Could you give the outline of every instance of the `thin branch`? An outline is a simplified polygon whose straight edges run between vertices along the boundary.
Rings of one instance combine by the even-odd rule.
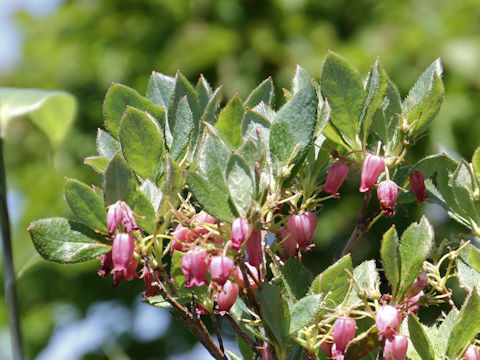
[[[209,314],[214,328],[218,341],[221,352],[224,354],[225,352],[222,338],[218,324],[218,323],[214,314],[212,313]]]
[[[12,349],[13,359],[18,360],[23,360],[24,357],[23,353],[22,338],[19,315],[19,306],[16,286],[16,282],[12,249],[10,223],[7,202],[7,197],[6,176],[3,152],[3,139],[0,137],[0,221],[3,250],[4,275],[5,279],[5,293],[7,305]]]
[[[256,343],[249,337],[237,323],[230,314],[227,313],[224,317],[229,323],[232,329],[258,356],[262,356],[258,348]]]

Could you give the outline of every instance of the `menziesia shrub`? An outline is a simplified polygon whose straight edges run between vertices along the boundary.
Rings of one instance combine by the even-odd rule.
[[[476,356],[476,337],[480,329],[480,296],[476,288],[480,277],[480,251],[468,241],[476,243],[480,233],[480,148],[470,161],[458,161],[445,154],[429,154],[418,161],[408,151],[421,139],[439,111],[444,95],[440,60],[434,60],[403,99],[378,59],[364,78],[345,58],[329,51],[324,60],[318,80],[298,66],[290,90],[283,89],[284,100],[274,101],[273,79],[268,78],[242,100],[237,94],[224,104],[219,86],[215,91],[202,76],[194,86],[179,72],[173,77],[153,72],[145,96],[126,86],[113,83],[104,100],[105,130],[97,130],[97,155],[86,158],[84,162],[104,177],[101,187],[66,178],[65,195],[74,219],[53,218],[34,221],[28,229],[39,253],[48,260],[66,264],[99,259],[99,276],[112,278],[113,285],[139,278],[145,283],[144,300],[155,307],[168,307],[173,316],[197,337],[214,358],[313,359],[321,358],[350,359],[373,358],[448,359]],[[333,237],[339,242],[321,248],[314,243],[332,231],[330,218],[322,218],[324,210],[355,197],[361,199],[357,217],[345,212],[345,219],[352,219],[350,238]],[[412,207],[427,201],[441,206],[465,228],[448,239],[435,239],[433,227],[425,215],[418,219]],[[380,239],[368,238],[370,249],[379,246],[379,259],[365,259],[365,253],[357,252],[353,261],[350,254],[364,234],[381,218],[392,226]],[[240,355],[236,349],[224,349],[216,318],[221,316],[241,340]],[[304,265],[321,256],[333,264],[316,275]],[[437,320],[424,325],[424,307],[440,306]],[[465,291],[450,288],[453,276]],[[397,233],[410,216],[411,225]],[[339,197],[339,188],[349,196]]]

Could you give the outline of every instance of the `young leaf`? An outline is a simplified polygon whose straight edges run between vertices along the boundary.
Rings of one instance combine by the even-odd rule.
[[[273,102],[275,93],[274,92],[274,87],[273,82],[271,77],[266,78],[259,86],[252,91],[244,103],[245,107],[252,108],[258,104],[262,101],[272,107]]]
[[[265,324],[275,337],[277,345],[283,348],[285,346],[285,342],[289,335],[290,323],[290,313],[287,302],[281,293],[280,289],[267,283],[264,283],[261,289],[257,290],[257,294],[261,307],[261,312],[262,318],[265,322]]]
[[[310,75],[306,70],[299,65],[297,65],[296,68],[295,74],[292,80],[292,93],[294,94],[296,93],[304,87],[310,85],[312,77]]]
[[[134,212],[143,218],[136,219],[137,224],[144,230],[150,234],[154,234],[156,226],[155,216],[155,212],[152,204],[145,194],[138,190],[136,197],[135,205],[133,209]]]
[[[233,148],[237,148],[242,142],[241,129],[241,124],[243,116],[245,109],[238,95],[234,95],[234,97],[229,101],[225,107],[221,112],[218,120],[215,126],[219,132],[229,143]]]
[[[359,120],[363,110],[365,95],[360,74],[347,60],[339,55],[329,51],[322,65],[321,78],[321,89],[324,98],[327,98],[332,110],[332,115],[330,121],[339,131],[343,136],[344,140],[354,149],[358,149],[357,139],[357,135]]]
[[[105,204],[108,205],[112,204],[119,200],[124,201],[131,206],[134,204],[136,188],[136,181],[133,173],[120,153],[117,153],[109,163],[105,171],[104,178],[104,184]]]
[[[431,344],[423,328],[423,325],[419,321],[415,315],[410,314],[408,321],[408,326],[410,337],[410,339],[414,346],[417,352],[423,360],[435,360],[435,355]]]
[[[167,110],[170,102],[175,84],[175,78],[168,76],[158,72],[153,71],[148,83],[146,96],[150,101],[166,110]]]
[[[446,355],[450,358],[455,355],[459,355],[461,351],[467,344],[473,340],[480,331],[480,297],[478,293],[477,288],[473,288],[469,295],[466,299],[461,309],[449,339]]]
[[[285,165],[291,157],[292,163],[296,163],[300,159],[304,158],[309,146],[312,142],[317,121],[317,97],[313,86],[310,85],[303,88],[293,96],[291,100],[282,107],[277,114],[271,126],[269,144],[271,154],[276,157],[281,164]]]
[[[79,219],[82,222],[91,228],[104,233],[108,233],[107,224],[106,222],[107,214],[105,206],[102,200],[97,195],[91,187],[77,180],[71,179],[66,179],[65,188],[65,197],[72,211]]]
[[[301,330],[301,329],[314,323],[317,319],[318,315],[324,304],[323,303],[322,295],[310,295],[302,298],[292,306],[290,311],[291,315],[291,321],[290,326],[289,333],[295,335],[297,331]]]
[[[252,172],[243,158],[236,154],[232,153],[228,161],[225,174],[225,177],[231,200],[236,208],[241,217],[245,217],[252,204],[254,198],[255,186],[254,178]]]
[[[28,229],[34,245],[39,254],[45,259],[51,261],[59,263],[77,263],[92,260],[111,250],[111,246],[104,245],[100,241],[104,238],[82,224],[70,221],[64,218],[49,218],[35,221],[31,223]]]
[[[164,121],[165,110],[139,94],[137,91],[121,84],[114,84],[109,88],[104,101],[104,114],[106,127],[114,138],[119,139],[119,133],[120,123],[128,105],[139,110],[146,111],[163,127]]]
[[[190,143],[192,134],[194,127],[194,122],[192,113],[189,107],[187,98],[185,95],[180,101],[178,105],[176,119],[173,130],[173,138],[174,140],[171,147],[171,155],[174,160],[179,160],[184,151]]]
[[[385,275],[389,282],[392,288],[392,295],[395,296],[397,292],[400,281],[400,268],[401,268],[399,252],[398,236],[394,224],[388,231],[384,233],[383,237],[382,242],[380,253]]]
[[[144,179],[155,180],[156,169],[162,164],[165,154],[164,141],[162,133],[157,124],[149,115],[149,114],[134,108],[128,107],[120,123],[119,136],[125,158],[133,170]]]
[[[121,146],[119,141],[114,138],[107,132],[98,128],[96,142],[96,147],[99,154],[104,157],[110,159],[115,155],[115,153],[121,150]]]
[[[401,267],[400,279],[401,281],[398,293],[398,298],[401,299],[405,293],[410,287],[417,276],[423,267],[423,263],[429,255],[433,240],[433,228],[424,215],[418,224],[414,223],[407,228],[403,234],[399,250],[400,250]]]

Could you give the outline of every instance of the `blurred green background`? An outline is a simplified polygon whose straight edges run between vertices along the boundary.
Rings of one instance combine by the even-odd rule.
[[[201,359],[200,352],[190,352],[196,342],[164,312],[148,310],[146,305],[138,305],[142,282],[122,283],[118,289],[111,289],[111,281],[96,276],[97,263],[68,266],[49,264],[37,258],[26,229],[31,221],[42,217],[71,215],[63,198],[63,181],[64,175],[97,185],[100,179],[91,168],[82,164],[84,157],[95,153],[96,128],[103,127],[102,100],[111,82],[123,83],[145,93],[150,72],[154,70],[173,76],[178,68],[193,82],[203,73],[212,86],[224,85],[224,102],[236,93],[245,98],[251,89],[268,76],[272,76],[277,88],[277,107],[284,103],[280,89],[289,87],[297,63],[317,78],[327,49],[346,56],[365,76],[377,55],[404,97],[424,69],[437,57],[442,58],[446,91],[443,107],[431,130],[410,155],[412,163],[424,152],[447,151],[455,156],[469,159],[480,142],[480,7],[477,0],[383,0],[96,0],[43,1],[48,11],[28,11],[20,7],[9,13],[9,22],[17,26],[22,42],[21,53],[12,65],[0,69],[0,86],[68,90],[79,100],[79,110],[75,123],[62,147],[53,155],[43,134],[25,121],[18,121],[10,128],[6,150],[10,208],[13,214],[15,262],[18,273],[22,323],[27,357],[43,359]],[[317,248],[305,258],[317,272],[331,262],[335,249],[341,249],[353,227],[361,197],[356,191],[358,176],[352,175],[350,190],[345,186],[341,201],[330,201],[320,216],[316,238]],[[400,231],[425,210],[435,226],[438,241],[463,228],[446,217],[436,206],[400,207],[395,220]],[[377,256],[380,236],[393,222],[383,218],[361,242],[353,254],[357,264],[368,256]],[[0,358],[9,359],[7,324],[2,285],[0,298]],[[5,42],[0,42],[0,52],[12,51]],[[7,0],[0,8],[16,1]]]

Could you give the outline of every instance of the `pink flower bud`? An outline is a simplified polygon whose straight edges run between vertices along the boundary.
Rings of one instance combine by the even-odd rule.
[[[250,234],[251,226],[246,219],[241,218],[237,218],[232,222],[231,237],[231,249],[238,251],[244,242]]]
[[[306,212],[298,215],[292,215],[288,217],[287,224],[287,228],[291,235],[297,242],[301,250],[306,251],[310,250],[313,237],[317,224],[317,219],[316,215],[310,212]]]
[[[108,207],[107,216],[107,224],[108,230],[110,234],[113,234],[120,224],[123,218],[123,212],[122,201],[117,201],[117,202],[113,204]]]
[[[405,297],[409,298],[413,297],[425,288],[428,284],[428,279],[427,275],[423,272],[421,272],[414,281],[410,288],[408,290],[405,295]]]
[[[282,227],[279,231],[280,235],[284,241],[285,248],[288,255],[291,256],[295,255],[297,252],[297,242],[295,238],[290,233],[287,229],[283,228]]]
[[[105,278],[109,275],[113,267],[112,255],[112,251],[108,251],[110,252],[101,255],[100,259],[101,265],[101,269],[97,270],[97,274]]]
[[[424,201],[430,197],[427,193],[424,181],[424,177],[422,173],[420,171],[416,170],[409,174],[410,186],[412,191],[417,199],[417,204],[421,204]]]
[[[472,346],[469,346],[466,351],[463,357],[463,360],[480,360],[480,349],[476,347]]]
[[[212,280],[218,284],[218,285],[222,285],[226,282],[233,271],[234,265],[234,261],[230,257],[224,256],[214,256],[211,260],[209,267]]]
[[[263,342],[262,349],[262,360],[270,360],[271,358],[269,348],[269,344],[267,342]]]
[[[421,291],[414,296],[410,298],[406,298],[404,304],[405,308],[407,309],[403,314],[404,317],[408,316],[409,313],[418,313],[420,306],[418,303],[420,300],[423,295],[424,297],[424,293],[425,292]]]
[[[140,278],[144,279],[145,287],[145,292],[141,295],[144,297],[149,297],[154,296],[158,293],[157,292],[156,288],[151,284],[154,282],[154,278],[148,270],[149,269],[145,266],[141,269],[141,274]]]
[[[132,260],[133,256],[134,248],[134,239],[132,235],[125,233],[117,233],[114,238],[113,242],[112,251],[112,259],[114,267],[112,271],[114,274],[119,273],[120,277],[127,279],[131,276],[128,271],[128,266]]]
[[[334,339],[335,347],[336,351],[343,353],[345,350],[348,344],[354,337],[356,330],[356,323],[355,319],[348,317],[340,317],[335,320],[333,327],[333,331],[332,335]]]
[[[363,193],[369,191],[376,182],[381,173],[384,171],[385,167],[384,159],[381,157],[376,155],[368,154],[365,159],[363,163],[361,175],[361,185],[359,191]]]
[[[203,225],[204,224],[216,224],[216,218],[212,216],[202,210],[197,214],[192,217],[192,223],[195,225],[194,230],[196,233],[201,235],[205,234],[209,232]]]
[[[253,289],[257,288],[257,284],[259,277],[258,270],[253,266],[248,263],[245,263],[246,267],[251,271],[247,275],[249,283],[252,289]],[[237,266],[235,270],[235,276],[237,280],[237,281],[241,288],[245,288],[244,278],[240,266]],[[250,273],[252,273],[253,274],[254,278],[251,277]]]
[[[396,332],[401,320],[401,317],[397,309],[393,306],[389,305],[385,305],[378,310],[376,314],[376,324],[378,331],[379,336],[383,338],[391,338]]]
[[[253,266],[257,267],[261,264],[263,260],[262,249],[262,239],[261,232],[257,230],[253,230],[251,236],[247,240],[246,247],[246,251],[248,255],[248,263]]]
[[[320,345],[321,350],[323,351],[327,358],[331,358],[332,356],[332,349],[333,343],[332,341],[327,339]]]
[[[190,229],[185,227],[181,224],[178,224],[175,230],[172,234],[172,237],[179,240],[178,242],[173,240],[172,239],[172,243],[170,251],[172,257],[175,250],[179,251],[183,251],[183,243],[188,243],[192,242],[195,238],[196,236],[194,232]]]
[[[195,286],[202,286],[207,284],[206,277],[208,269],[207,256],[207,252],[202,249],[200,246],[187,252],[182,258],[182,272],[186,280],[185,288],[192,288]]]
[[[228,312],[235,302],[238,297],[239,293],[239,289],[238,285],[234,283],[229,280],[227,280],[220,291],[217,292],[216,297],[219,312],[222,316]]]
[[[332,195],[337,198],[339,198],[338,190],[344,181],[348,174],[348,169],[349,171],[348,165],[340,161],[336,161],[332,163],[328,172],[325,185],[320,189]]]
[[[396,334],[390,339],[386,339],[384,348],[384,352],[385,360],[405,360],[408,346],[408,340],[406,336],[398,334]]]
[[[395,182],[390,180],[386,180],[381,182],[378,186],[377,191],[377,196],[381,206],[383,210],[383,214],[387,216],[391,217],[395,215],[395,211],[394,209],[396,204],[396,200],[398,195],[398,188]]]

